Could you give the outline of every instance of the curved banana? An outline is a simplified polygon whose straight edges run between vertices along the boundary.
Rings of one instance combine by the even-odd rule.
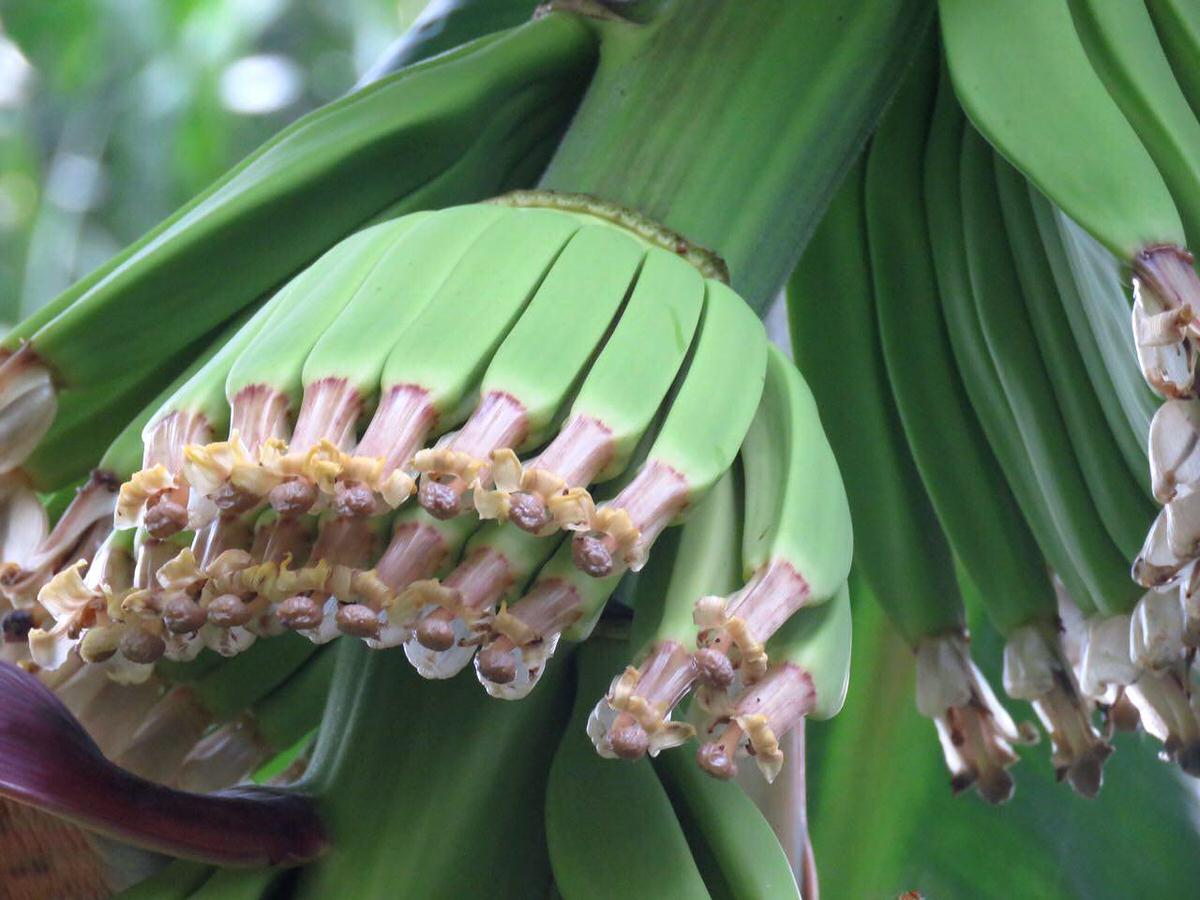
[[[710,895],[669,796],[646,758],[620,767],[595,755],[584,731],[596,695],[603,690],[615,668],[621,665],[627,651],[623,642],[598,639],[585,644],[577,653],[578,680],[573,713],[551,765],[546,794],[546,833],[554,879],[564,897],[581,900],[640,895],[648,891],[659,897],[708,899]],[[603,847],[619,865],[595,866],[596,847]]]
[[[711,277],[706,282],[705,306],[691,357],[648,454],[635,476],[614,498],[598,505],[582,497],[580,520],[567,526],[577,532],[572,539],[575,563],[590,576],[603,577],[642,567],[655,540],[666,526],[686,515],[705,495],[732,464],[756,410],[763,387],[767,343],[761,323],[739,295]]]
[[[1080,41],[1108,92],[1143,143],[1169,189],[1191,245],[1200,242],[1200,123],[1192,110],[1169,63],[1145,3],[1113,3],[1100,0],[1065,0],[1072,14]]]
[[[1200,116],[1200,75],[1195,70],[1193,62],[1200,51],[1200,11],[1186,0],[1146,0],[1146,6],[1150,14],[1163,50],[1168,57],[1175,80],[1187,99],[1193,112]]]
[[[491,484],[474,489],[475,508],[481,517],[505,519],[532,533],[543,534],[558,528],[586,487],[624,472],[637,444],[649,428],[685,358],[703,306],[704,282],[696,268],[661,248],[648,248],[629,298],[612,333],[591,366],[557,436],[537,456],[522,465],[511,451],[501,450],[491,453]]]
[[[479,479],[487,480],[491,454],[542,445],[564,402],[576,387],[620,312],[646,252],[633,237],[610,225],[585,225],[571,236],[489,363],[479,385],[479,402],[463,426],[442,446],[416,453],[413,466],[422,474],[418,501],[435,516],[448,517],[461,513],[463,496]]]
[[[1002,154],[1063,211],[1093,235],[1134,272],[1136,337],[1144,375],[1154,389],[1167,397],[1191,394],[1195,351],[1188,309],[1200,305],[1200,279],[1192,268],[1180,213],[1154,160],[1093,67],[1077,33],[1067,1],[939,0],[940,21],[951,73],[959,98],[973,123]],[[1186,359],[1182,368],[1168,363],[1181,353]]]
[[[730,779],[737,773],[736,756],[741,751],[749,752],[766,781],[773,782],[785,762],[779,741],[804,718],[827,719],[837,714],[844,701],[850,677],[851,619],[849,584],[844,584],[830,601],[815,607],[799,610],[767,644],[771,666],[762,678],[747,688],[711,718],[704,737],[712,738],[698,748],[697,759],[702,769],[717,778]],[[956,709],[965,704],[946,702],[942,708]],[[932,716],[941,724],[942,709]],[[969,751],[963,755],[969,765]],[[980,782],[981,793],[987,785]]]
[[[567,214],[545,209],[504,209],[489,227],[486,226],[436,293],[392,347],[382,369],[378,406],[354,452],[354,456],[343,462],[335,489],[344,498],[351,491],[365,502],[353,505],[369,512],[373,506],[358,485],[365,485],[391,508],[408,498],[411,482],[404,473],[430,436],[447,430],[462,420],[474,405],[475,393],[486,366],[581,223]],[[347,512],[351,504],[342,503]]]
[[[600,756],[634,760],[683,744],[695,735],[695,729],[685,722],[672,721],[672,712],[693,689],[702,671],[696,652],[698,630],[692,618],[697,598],[732,590],[743,568],[738,537],[738,493],[732,471],[723,477],[682,527],[668,532],[636,582],[632,598],[635,614],[629,646],[636,648],[634,660],[614,676],[606,694],[597,702],[587,720],[587,732]],[[723,687],[733,681],[731,671]]]
[[[976,671],[966,650],[964,614],[949,547],[923,489],[892,400],[878,338],[864,201],[865,164],[861,161],[850,173],[804,253],[788,287],[789,318],[796,357],[824,413],[825,429],[843,472],[855,531],[858,568],[918,658],[917,708],[935,721],[956,791],[977,784],[984,798],[997,803],[1009,797],[1013,783],[1005,768],[1017,760],[1010,745],[1023,738]],[[715,767],[724,768],[735,745],[742,739],[738,731],[736,741],[713,749]],[[847,392],[842,374],[852,371],[856,388]],[[835,322],[840,341],[827,340]]]
[[[1006,689],[1010,695],[1030,700],[1053,739],[1053,764],[1080,792],[1094,796],[1100,785],[1100,766],[1110,750],[1089,723],[1090,708],[1081,697],[1058,643],[1058,607],[1046,564],[972,406],[956,364],[940,302],[924,194],[926,142],[935,101],[936,59],[931,53],[924,58],[925,69],[914,69],[882,120],[869,152],[866,179],[866,210],[872,274],[881,344],[892,392],[914,462],[954,554],[979,593],[991,620],[1006,641]]]
[[[769,661],[763,645],[801,608],[824,603],[837,594],[849,573],[853,548],[850,512],[842,477],[822,425],[814,396],[792,362],[774,346],[768,350],[766,381],[759,408],[743,443],[741,455],[745,489],[742,541],[742,575],[748,580],[729,596],[701,595],[695,605],[694,620],[701,630],[696,660],[704,688],[699,697],[706,707],[722,702],[717,698],[737,681],[744,687],[764,676]]]
[[[497,210],[479,203],[444,210],[435,215],[418,214],[407,219],[403,230],[393,232],[393,241],[329,323],[304,357],[301,373],[303,396],[288,443],[272,452],[265,484],[269,500],[278,511],[289,514],[308,512],[316,503],[318,487],[328,485],[333,479],[321,471],[320,463],[336,463],[338,456],[353,449],[359,418],[376,398],[383,365],[394,344],[425,308],[477,237],[499,216]],[[344,515],[346,506],[353,507],[353,498],[339,496],[336,506]]]

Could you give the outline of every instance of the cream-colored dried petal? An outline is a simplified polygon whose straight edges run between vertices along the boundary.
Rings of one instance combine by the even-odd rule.
[[[114,527],[120,530],[140,526],[148,500],[176,487],[176,481],[164,465],[158,464],[149,469],[144,469],[135,473],[130,480],[123,483],[119,490],[114,518]]]

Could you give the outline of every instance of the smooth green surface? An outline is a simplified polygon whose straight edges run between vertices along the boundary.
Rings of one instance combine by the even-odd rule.
[[[881,347],[893,398],[918,472],[952,550],[977,583],[986,587],[984,598],[995,623],[1003,632],[1031,620],[1057,616],[1056,602],[1041,554],[1016,502],[968,397],[953,355],[940,302],[923,192],[925,147],[937,88],[937,54],[929,51],[919,58],[881,122],[869,152],[866,179],[866,210],[872,276]]]
[[[1200,121],[1189,105],[1164,52],[1146,3],[1129,0],[1066,0],[1074,18],[1076,30],[1095,69],[1149,153],[1171,193],[1190,245],[1200,247]]]
[[[962,224],[962,201],[959,175],[964,130],[969,127],[959,107],[946,72],[943,68],[925,153],[924,186],[926,211],[940,299],[951,347],[968,398],[1018,504],[1044,556],[1083,610],[1089,614],[1095,607],[1086,584],[1057,531],[1047,499],[1038,486],[1015,421],[995,369],[976,314]]]
[[[394,344],[428,304],[478,235],[500,215],[500,210],[490,206],[474,204],[440,211],[432,215],[420,213],[411,215],[412,227],[396,234],[394,243],[384,251],[377,264],[359,285],[342,310],[324,330],[303,363],[302,381],[305,387],[321,378],[344,377],[367,399],[377,393],[383,365]]]
[[[843,705],[851,672],[852,629],[849,585],[844,583],[835,596],[826,603],[800,609],[787,621],[767,644],[767,652],[773,663],[786,661],[793,663],[809,675],[816,690],[816,699],[809,717],[818,720],[834,717]]]
[[[902,426],[892,402],[880,346],[873,299],[864,202],[865,165],[860,162],[849,174],[788,283],[789,319],[795,358],[816,399],[825,430],[842,471],[854,528],[855,561],[879,594],[905,638],[915,644],[921,637],[959,629],[963,615],[947,544],[905,442]]]
[[[626,663],[628,649],[624,643],[598,640],[581,646],[576,659],[579,675],[574,711],[552,761],[546,795],[546,828],[551,862],[558,890],[569,900],[605,900],[649,896],[671,900],[710,897],[669,799],[648,757],[632,763],[600,758],[585,732],[586,719],[595,703]]]
[[[648,454],[648,460],[664,463],[686,477],[690,503],[696,503],[731,466],[757,408],[764,384],[767,340],[762,325],[750,307],[729,288],[711,279],[706,282],[706,299],[693,354]]]
[[[849,508],[839,467],[823,429],[814,395],[789,358],[773,346],[769,347],[764,392],[742,447],[745,493],[742,562],[745,577],[772,559],[790,563],[809,585],[806,603],[821,603],[833,595],[846,580],[850,567],[854,541]]]
[[[971,121],[1003,155],[1050,198],[1122,259],[1130,261],[1142,248],[1159,242],[1184,246],[1186,239],[1173,199],[1151,157],[1094,70],[1078,37],[1066,0],[938,0],[939,20],[955,90]]]
[[[429,401],[451,422],[459,418],[465,405],[473,405],[474,393],[491,357],[521,314],[565,244],[578,228],[580,222],[566,214],[544,209],[506,209],[497,221],[484,230],[426,308],[397,341],[384,365],[382,385],[418,384],[430,392]]]
[[[1042,358],[1051,362],[1045,367],[1074,452],[1100,519],[1112,540],[1127,560],[1136,557],[1158,510],[1140,480],[1129,473],[1118,442],[1108,429],[1102,406],[1090,386],[1087,369],[1074,340],[1038,230],[1025,180],[1001,158],[994,155],[996,178],[1006,229],[1028,314]]]
[[[308,354],[323,333],[336,319],[387,252],[429,213],[418,213],[364,230],[338,243],[284,287],[273,300],[274,311],[264,326],[243,349],[230,369],[225,388],[230,404],[243,389],[258,385],[266,385],[286,394],[298,405],[302,388],[302,373]]]
[[[479,392],[505,392],[520,400],[525,410],[529,432],[525,447],[535,447],[546,439],[545,433],[599,351],[613,321],[625,301],[643,259],[644,247],[617,228],[598,225],[579,228],[565,245],[523,313],[496,352],[483,377]]]
[[[637,444],[652,423],[690,348],[704,302],[704,280],[692,265],[665,251],[652,248],[647,252],[630,297],[615,328],[587,375],[572,406],[572,414],[595,416],[611,429],[616,458],[601,475],[601,480],[621,472]]]
[[[968,128],[962,142],[961,179],[964,241],[975,309],[981,331],[1029,461],[1038,490],[1042,493],[1059,536],[1097,609],[1109,615],[1128,612],[1142,592],[1128,576],[1128,563],[1106,532],[1075,455],[1029,318],[1004,224],[995,177],[992,150],[977,132]]]

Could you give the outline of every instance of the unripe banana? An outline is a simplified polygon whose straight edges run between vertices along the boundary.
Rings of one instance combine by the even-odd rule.
[[[651,424],[684,360],[700,315],[704,293],[703,280],[696,268],[663,249],[648,248],[633,289],[616,325],[587,374],[556,438],[537,456],[522,465],[511,451],[492,452],[491,485],[475,487],[474,500],[480,517],[507,519],[522,529],[540,534],[555,530],[588,485],[611,478],[624,471],[635,448]]]
[[[660,532],[673,522],[681,520],[699,502],[731,465],[756,409],[763,385],[767,345],[762,325],[741,298],[723,284],[711,278],[706,281],[705,306],[691,358],[671,399],[662,426],[636,475],[614,498],[598,505],[582,497],[580,519],[568,526],[577,532],[572,540],[576,564],[593,578],[640,570]]]
[[[587,720],[587,731],[600,756],[633,760],[681,745],[694,736],[695,728],[686,722],[672,721],[672,712],[688,695],[703,672],[696,652],[698,631],[692,616],[698,597],[726,593],[736,584],[742,568],[738,529],[738,493],[732,471],[722,478],[682,527],[668,532],[636,582],[632,598],[634,617],[630,645],[636,648],[634,659],[614,676],[606,694],[599,699]],[[723,688],[732,682],[734,673],[726,660]],[[706,672],[712,681],[714,666],[710,664]]]
[[[1011,745],[1024,738],[982,681],[966,653],[964,613],[949,546],[923,489],[894,406],[879,344],[864,202],[865,165],[861,162],[851,171],[788,284],[789,317],[797,360],[825,414],[824,425],[842,470],[855,528],[858,569],[917,656],[922,676],[917,685],[918,710],[934,719],[956,791],[977,785],[986,800],[1002,803],[1011,793],[1013,781],[1005,769],[1017,760]],[[728,743],[716,744],[711,751],[713,767],[722,770],[743,735],[734,730]],[[847,393],[842,376],[849,365],[857,380],[856,389]],[[796,672],[780,674],[780,687],[787,688]],[[841,339],[835,343],[826,337],[835,327]],[[794,697],[796,692],[786,689],[781,696]],[[751,687],[747,702],[758,696]],[[782,711],[794,716],[794,706]]]

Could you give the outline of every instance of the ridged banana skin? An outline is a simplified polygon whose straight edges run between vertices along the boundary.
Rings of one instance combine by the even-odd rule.
[[[1128,472],[1117,441],[1108,430],[1101,404],[1091,389],[1087,371],[1074,340],[1041,242],[1024,178],[996,154],[994,164],[1003,219],[1024,298],[1029,321],[1043,359],[1051,361],[1046,371],[1074,452],[1102,523],[1116,546],[1130,560],[1140,551],[1145,534],[1158,511],[1146,491]]]
[[[914,465],[889,388],[880,347],[873,300],[864,203],[864,162],[852,169],[818,227],[788,285],[789,321],[796,361],[815,396],[825,430],[844,477],[854,529],[855,562],[906,640],[913,644],[926,635],[957,631],[963,626],[963,612],[949,548]]]
[[[649,453],[649,460],[663,462],[686,477],[690,496],[689,503],[695,505],[732,465],[757,408],[765,378],[767,340],[763,326],[749,306],[730,288],[710,278],[706,282],[706,299],[694,352]]]
[[[815,704],[806,717],[818,720],[830,719],[838,713],[844,704],[850,679],[852,639],[851,602],[848,584],[844,584],[830,601],[819,606],[802,608],[787,621],[767,644],[767,653],[773,664],[792,663],[808,674],[816,693]]]
[[[242,307],[385,206],[425,184],[451,165],[477,129],[488,125],[488,111],[527,86],[543,85],[547,102],[565,93],[578,95],[595,60],[595,38],[585,25],[568,15],[554,15],[413,67],[326,107],[290,126],[210,189],[129,250],[120,264],[30,337],[38,353],[51,364],[63,384],[88,383],[107,377],[115,358],[128,368],[142,368],[178,351],[181,346]],[[173,327],[147,342],[140,324],[152,309],[154,321],[170,321]],[[480,199],[455,193],[455,184],[447,183],[450,192],[437,205]]]
[[[1091,382],[1057,293],[1055,279],[1043,248],[1025,179],[999,155],[995,156],[996,182],[1009,241],[1033,331],[1045,360],[1053,361],[1046,367],[1062,418],[1096,508],[1112,541],[1128,559],[1136,557],[1156,512],[1146,478],[1136,479],[1129,471],[1116,438],[1107,430],[1103,407],[1091,388]]]
[[[1195,61],[1200,54],[1200,9],[1190,0],[1146,0],[1146,6],[1150,13],[1161,44],[1170,62],[1175,78],[1195,114],[1200,116],[1200,74],[1195,65]]]
[[[674,751],[660,754],[651,763],[668,795],[713,894],[744,900],[763,898],[800,898],[800,892],[785,853],[766,819],[739,785],[714,779],[701,771],[694,762],[695,748],[694,742]]]
[[[438,426],[442,430],[461,420],[474,404],[476,390],[492,356],[527,305],[568,240],[579,229],[579,222],[566,214],[544,209],[508,209],[477,238],[435,297],[393,346],[381,373],[384,390],[393,385],[410,384],[422,386],[440,415]]]
[[[576,656],[578,678],[574,711],[551,765],[546,794],[546,830],[555,885],[565,900],[609,900],[617,897],[706,898],[710,895],[667,793],[647,758],[630,763],[603,759],[595,753],[584,727],[597,697],[607,689],[613,674],[622,668],[628,651],[624,643],[598,638],[582,646]]]
[[[244,870],[219,868],[201,885],[186,896],[200,900],[259,900],[269,894],[275,881],[282,878],[285,873],[272,869],[268,869],[248,872]]]
[[[319,338],[345,308],[360,287],[377,267],[388,250],[430,213],[416,213],[400,219],[374,226],[341,242],[281,289],[274,311],[265,326],[243,350],[230,370],[226,382],[226,396],[231,403],[243,389],[255,385],[269,385],[291,397],[293,406],[298,406],[302,389],[302,374],[307,356]]]
[[[832,597],[849,576],[854,544],[850,510],[840,469],[824,430],[813,393],[791,360],[773,344],[768,349],[765,386],[758,410],[745,438],[741,454],[745,493],[742,557],[743,575],[747,578],[770,560],[786,560],[802,577],[810,589],[805,604],[821,603]]]
[[[991,149],[976,130],[966,129],[962,142],[961,176],[964,242],[975,309],[984,339],[1041,492],[1046,498],[1055,527],[1094,603],[1103,612],[1111,614],[1127,613],[1140,595],[1128,576],[1126,561],[1105,530],[1074,453],[1029,321],[1003,222]]]
[[[976,313],[964,237],[960,174],[963,136],[968,125],[957,102],[947,74],[943,66],[925,154],[924,187],[929,240],[933,253],[939,296],[952,352],[965,390],[989,444],[1002,469],[1020,509],[1047,561],[1064,583],[1073,600],[1088,614],[1096,609],[1088,587],[1057,530],[1046,496],[1038,485],[1015,420],[994,367]]]
[[[866,176],[866,218],[880,341],[893,396],[912,457],[952,551],[979,587],[991,618],[1003,633],[1030,620],[1056,615],[1055,598],[1042,556],[975,414],[959,376],[940,306],[923,193],[925,147],[937,86],[937,56],[931,52],[919,58],[881,122],[869,151]]]
[[[1062,310],[1088,373],[1093,393],[1101,403],[1107,424],[1133,477],[1149,492],[1149,475],[1146,449],[1150,422],[1159,403],[1143,380],[1128,326],[1128,317],[1114,301],[1116,295],[1125,296],[1119,270],[1112,255],[1072,222],[1070,237],[1059,228],[1068,222],[1034,186],[1026,184],[1043,248],[1052,271]],[[1106,322],[1103,309],[1112,311]]]
[[[938,0],[939,20],[949,66],[958,98],[977,130],[1037,187],[1120,258],[1129,262],[1145,247],[1160,244],[1186,245],[1183,226],[1169,191],[1149,153],[1093,69],[1077,33],[1066,0]]]
[[[332,681],[336,662],[336,647],[318,647],[314,654],[282,684],[254,704],[253,713],[257,733],[273,748],[280,750],[290,747],[319,725],[321,716]]]
[[[322,378],[345,378],[364,398],[376,394],[384,362],[398,339],[424,309],[480,233],[500,216],[500,210],[483,204],[471,204],[440,211],[435,215],[417,215],[408,229],[394,234],[394,240],[328,327],[324,329],[303,362],[302,382],[305,387]]]
[[[1145,3],[1104,0],[1056,0],[1068,3],[1084,48],[1108,91],[1137,133],[1167,183],[1191,244],[1200,246],[1200,122],[1182,92],[1161,45]]]
[[[626,298],[644,257],[644,249],[630,236],[609,225],[591,225],[574,233],[554,262],[523,313],[496,352],[480,384],[480,394],[505,393],[517,398],[524,408],[528,435],[522,446],[529,449],[543,443],[550,426],[595,357]]]
[[[625,468],[639,440],[647,432],[669,389],[683,365],[702,312],[705,291],[704,280],[692,265],[663,249],[648,249],[632,292],[616,326],[584,380],[569,415],[595,416],[611,430],[615,457],[597,480],[617,475]]]

